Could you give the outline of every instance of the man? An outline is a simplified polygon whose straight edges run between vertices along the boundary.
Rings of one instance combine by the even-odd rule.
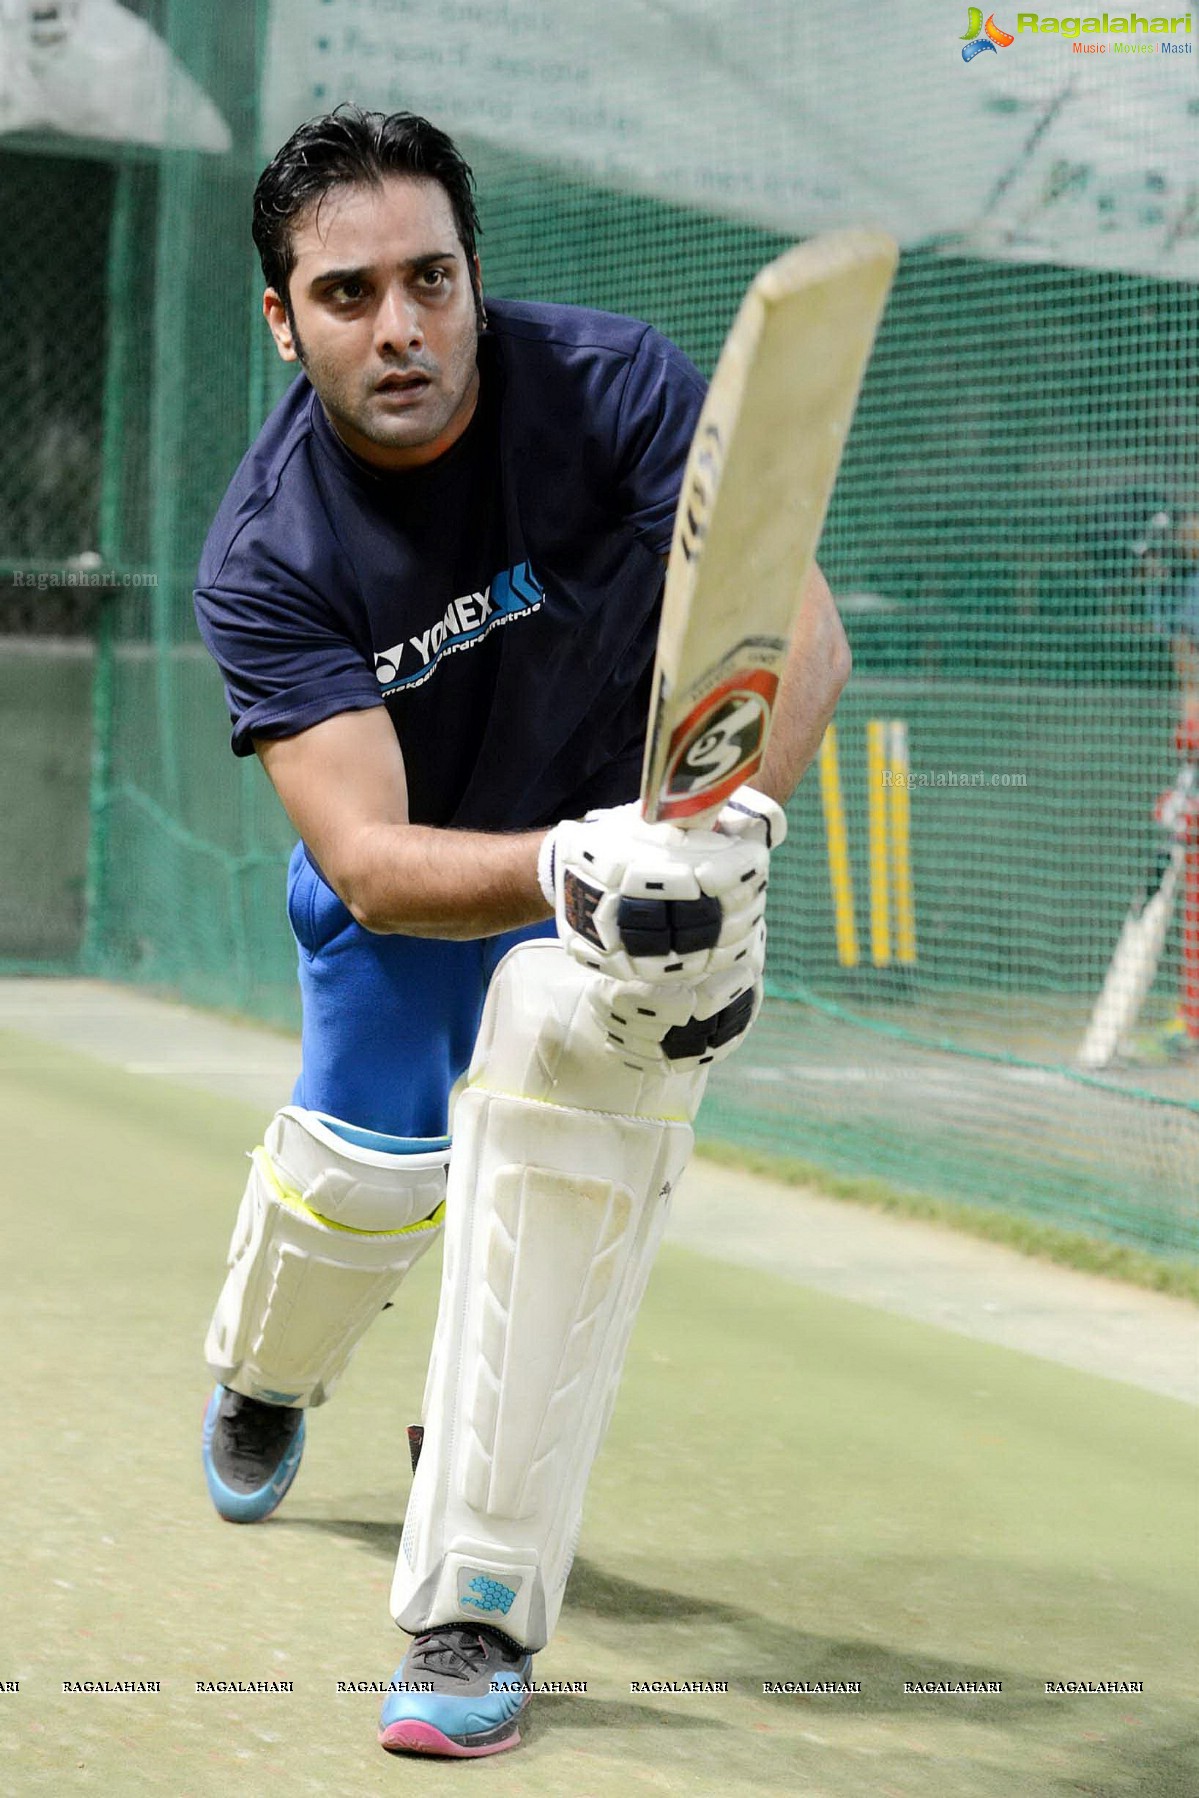
[[[785,829],[780,807],[814,752],[849,668],[844,637],[823,580],[812,578],[758,792],[742,789],[710,832],[644,826],[635,809],[664,557],[703,382],[681,353],[645,325],[600,313],[482,299],[471,173],[447,137],[420,118],[341,110],[298,129],[259,179],[253,228],[266,280],[264,313],[281,356],[303,368],[236,474],[205,547],[196,599],[201,631],[224,673],[238,754],[257,753],[300,835],[287,892],[303,997],[302,1075],[255,1154],[206,1351],[218,1383],[205,1417],[205,1475],[220,1514],[247,1523],[269,1515],[296,1475],[308,1407],[324,1401],[369,1322],[447,1221],[444,1284],[391,1609],[414,1639],[384,1707],[380,1738],[386,1748],[476,1756],[514,1745],[530,1658],[553,1631],[578,1532],[584,1487],[614,1396],[626,1344],[709,1066],[741,1039],[759,1004],[767,853]],[[444,1204],[449,1089],[469,1061]]]

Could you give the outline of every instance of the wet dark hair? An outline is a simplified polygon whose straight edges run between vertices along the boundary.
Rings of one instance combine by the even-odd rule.
[[[332,112],[302,124],[282,146],[260,176],[254,193],[252,233],[267,284],[280,294],[290,315],[288,283],[295,261],[291,229],[299,216],[335,186],[377,185],[388,174],[431,178],[447,192],[474,286],[474,263],[479,222],[474,196],[474,174],[450,138],[419,114],[369,112],[347,103]]]

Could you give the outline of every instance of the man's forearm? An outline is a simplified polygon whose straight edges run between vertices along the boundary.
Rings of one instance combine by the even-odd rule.
[[[544,833],[540,831],[507,835],[400,824],[365,826],[344,856],[342,868],[330,876],[356,921],[370,932],[453,939],[484,937],[546,920],[552,915],[537,882],[537,855]]]
[[[822,574],[814,566],[807,585],[779,687],[766,754],[753,786],[785,805],[816,753],[853,665],[850,650],[835,604]]]
[[[537,880],[537,856],[544,831],[496,834],[410,824],[406,776],[398,738],[382,705],[339,713],[293,735],[255,739],[256,750],[298,834],[309,847],[325,877],[360,925],[372,932],[455,939],[482,937],[542,921],[550,916]]]

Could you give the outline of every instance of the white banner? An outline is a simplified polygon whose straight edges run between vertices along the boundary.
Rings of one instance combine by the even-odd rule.
[[[753,0],[545,0],[274,0],[262,113],[264,157],[301,121],[346,99],[378,109],[422,111],[470,147],[484,141],[602,183],[757,222],[797,236],[844,223],[881,224],[907,246],[931,242],[980,254],[1194,277],[1199,274],[1199,61],[1182,29],[1137,40],[1062,36],[1057,18],[1032,31],[1021,13],[978,55],[981,10],[923,0]]]

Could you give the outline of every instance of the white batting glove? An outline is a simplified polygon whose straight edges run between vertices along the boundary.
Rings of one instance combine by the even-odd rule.
[[[559,936],[570,954],[583,965],[614,980],[686,984],[747,961],[764,913],[770,847],[783,839],[786,827],[782,809],[752,789],[741,787],[717,817],[716,828],[684,830],[667,824],[646,824],[635,804],[590,813],[583,821],[563,821],[544,839],[539,860],[539,877],[547,902],[554,905]]]
[[[762,1001],[761,963],[764,959],[765,929],[759,926],[761,942],[750,967],[724,970],[693,984],[669,987],[649,982],[622,982],[597,977],[589,995],[593,1012],[604,1031],[608,1048],[632,1066],[664,1072],[686,1073],[724,1059],[740,1044],[758,1015]]]

